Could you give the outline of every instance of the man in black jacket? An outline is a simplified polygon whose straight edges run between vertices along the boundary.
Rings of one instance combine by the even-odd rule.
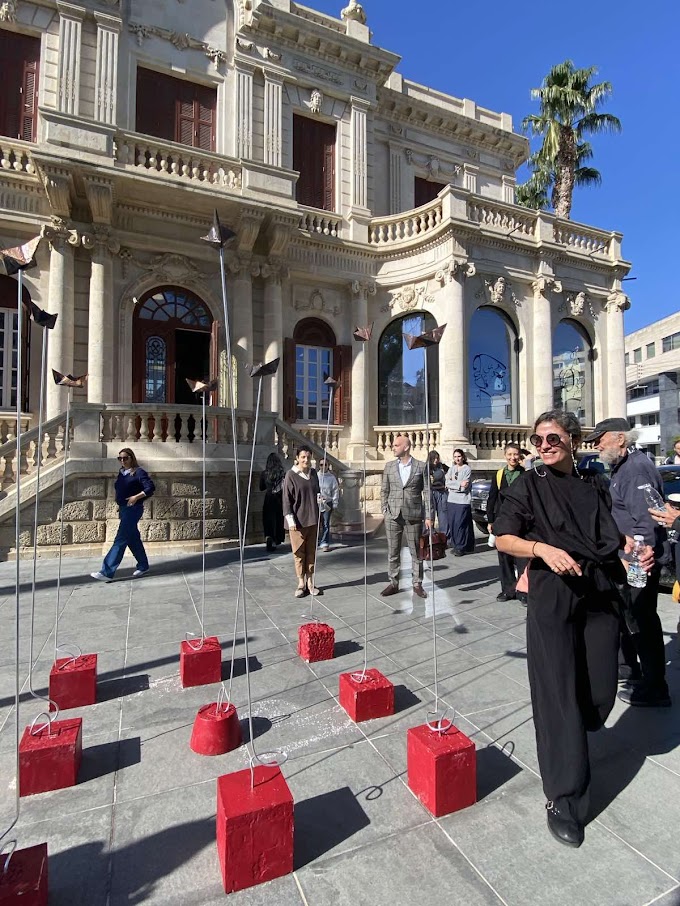
[[[502,491],[511,485],[513,481],[518,480],[524,471],[523,467],[519,464],[521,453],[519,445],[511,442],[507,444],[504,450],[506,466],[502,468],[493,476],[487,502],[487,519],[489,532],[493,533],[493,523],[501,508],[502,498]],[[526,565],[526,561],[504,553],[498,552],[501,587],[501,593],[497,596],[497,600],[503,602],[517,598],[522,603],[526,604],[526,595],[516,592],[516,585],[517,579],[522,573]]]

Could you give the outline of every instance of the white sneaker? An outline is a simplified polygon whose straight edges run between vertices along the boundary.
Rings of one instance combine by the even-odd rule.
[[[105,575],[101,572],[93,572],[89,575],[94,579],[101,581],[107,582],[111,581],[110,578]]]
[[[147,573],[148,573],[149,569],[143,570],[142,570],[138,568],[136,569],[135,569],[132,575],[136,578],[143,576]]]

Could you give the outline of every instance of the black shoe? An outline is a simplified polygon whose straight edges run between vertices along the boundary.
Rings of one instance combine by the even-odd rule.
[[[499,602],[506,602],[510,600],[513,600],[515,596],[511,595],[502,592],[496,596],[496,600]]]
[[[275,548],[275,546],[272,538],[267,536],[266,541],[266,549],[268,552],[272,552]]]
[[[618,692],[617,697],[626,704],[636,707],[671,707],[671,700],[667,690],[659,692],[647,689],[641,685],[631,684],[623,687]]]
[[[528,603],[528,596],[524,593],[516,593],[516,599],[522,606],[527,607]]]
[[[555,839],[562,844],[573,847],[580,847],[584,840],[584,828],[575,820],[571,816],[559,811],[555,805],[549,801],[546,805],[548,829]]]
[[[452,553],[454,557],[460,557],[464,556],[464,552],[459,550],[453,549]]]
[[[626,664],[620,664],[618,670],[618,682],[628,684],[636,684],[640,682],[642,678],[639,669],[635,670]]]

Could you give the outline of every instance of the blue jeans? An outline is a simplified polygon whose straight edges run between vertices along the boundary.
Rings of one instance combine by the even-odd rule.
[[[321,513],[321,521],[320,530],[319,545],[330,545],[330,527],[332,511],[331,506],[327,510]]]
[[[104,559],[101,571],[108,579],[113,577],[122,560],[126,549],[128,546],[137,563],[137,568],[144,571],[149,568],[147,556],[139,533],[138,524],[144,509],[143,503],[138,503],[132,506],[123,505],[119,507],[120,524],[112,546]]]

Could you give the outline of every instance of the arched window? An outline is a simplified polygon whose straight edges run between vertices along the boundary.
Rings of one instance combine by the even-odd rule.
[[[468,350],[468,422],[518,423],[517,387],[518,362],[517,337],[514,326],[503,312],[483,305],[474,312],[470,325]]]
[[[0,409],[11,410],[16,408],[18,348],[17,335],[18,328],[17,305],[18,292],[16,279],[5,275],[0,275]],[[22,321],[22,411],[29,412],[30,334],[30,326],[27,308],[24,307]],[[22,286],[22,299],[26,307],[31,299],[27,288]]]
[[[284,384],[283,419],[289,422],[301,421],[321,424],[327,422],[330,391],[324,380],[329,376],[339,382],[333,393],[333,410],[331,414],[331,424],[348,424],[351,416],[351,372],[352,350],[350,346],[337,345],[335,335],[331,327],[321,318],[309,317],[301,320],[294,326],[293,337],[284,339]]]
[[[133,396],[135,402],[159,404],[166,403],[194,404],[196,399],[186,382],[186,378],[201,378],[217,376],[216,328],[206,304],[193,293],[179,287],[163,286],[148,292],[140,299],[133,316]]]
[[[575,321],[565,319],[558,323],[553,336],[553,401],[555,406],[571,412],[576,415],[582,425],[594,425],[594,419],[592,346],[589,338],[583,327]]]
[[[435,319],[429,313],[420,312],[410,314],[391,322],[381,335],[378,350],[378,385],[379,389],[378,410],[379,424],[394,426],[423,424],[425,420],[424,358],[422,349],[409,350],[403,338],[405,334],[418,335],[437,326]],[[429,399],[429,420],[434,423],[439,419],[438,396],[439,373],[438,360],[438,345],[428,348],[427,356]]]

